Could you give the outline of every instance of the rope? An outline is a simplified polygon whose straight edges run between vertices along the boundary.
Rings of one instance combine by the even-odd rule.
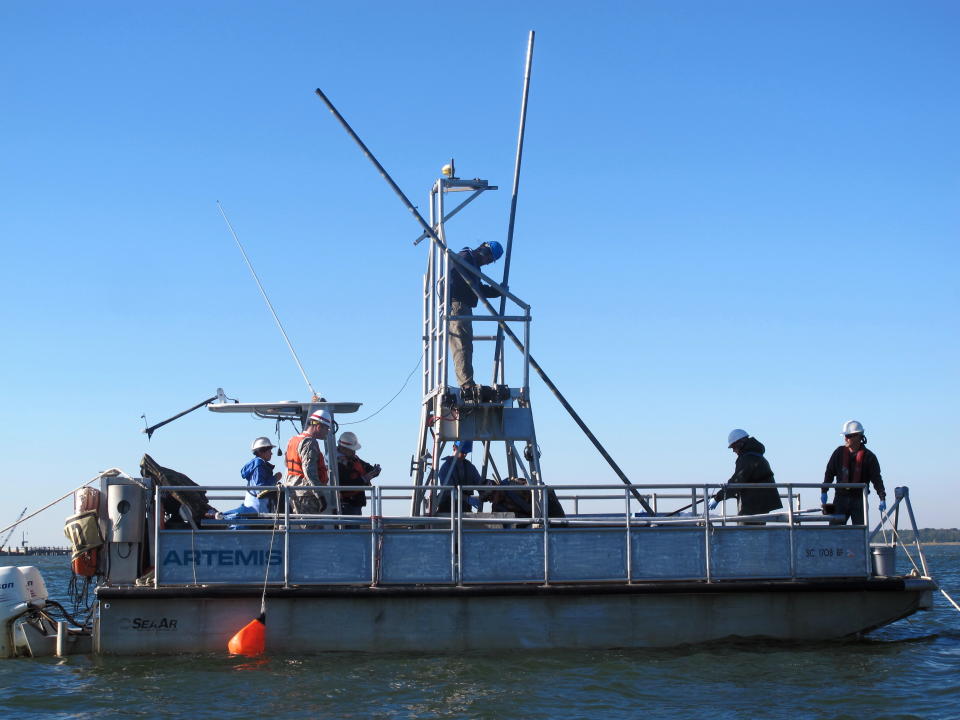
[[[913,557],[908,549],[906,544],[902,539],[897,529],[891,526],[890,529],[893,537],[903,550],[914,569],[918,575],[922,575],[924,573],[914,560]],[[889,514],[882,519],[882,523],[889,521]]]
[[[14,528],[57,504],[78,491],[101,479],[101,478],[119,475],[129,478],[130,476],[123,471],[117,468],[112,468],[108,470],[103,471],[93,478],[36,511],[22,518],[16,522],[0,530],[0,535],[5,532]]]
[[[268,551],[265,561],[265,575],[261,600],[261,616],[265,617],[266,608],[265,604],[266,594],[270,568],[270,562],[272,554],[272,549],[279,519],[281,499],[286,503],[286,493],[282,491],[278,491],[278,496],[275,509],[274,519]]]
[[[941,588],[939,588],[940,591],[954,607],[956,609],[960,612],[960,606],[948,595],[946,591]]]
[[[902,539],[897,529],[891,526],[890,530],[897,543],[900,545],[915,570],[918,574],[922,574],[922,571],[915,561],[907,548],[906,544]],[[960,613],[960,606],[943,588],[938,585],[938,589],[941,593],[951,604]],[[890,519],[888,514],[882,520],[882,524]],[[919,542],[919,536],[916,541]],[[885,532],[883,537],[886,537]]]
[[[421,353],[417,363],[407,376],[402,386],[392,398],[380,408],[369,416],[357,421],[338,423],[340,425],[350,425],[362,423],[374,417],[387,407],[400,395],[407,385],[410,379],[419,367],[422,361],[423,353]]]

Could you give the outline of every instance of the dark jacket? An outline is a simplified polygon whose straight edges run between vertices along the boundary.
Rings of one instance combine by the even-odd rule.
[[[339,485],[344,486],[359,486],[366,487],[371,486],[371,481],[363,479],[363,475],[374,469],[374,466],[362,460],[358,456],[348,457],[338,452],[337,458]],[[340,491],[341,505],[350,505],[356,507],[363,507],[367,505],[366,492],[362,491]]]
[[[835,478],[837,483],[855,483],[855,460],[844,445],[835,449],[827,464],[823,483],[833,483]],[[861,470],[859,482],[873,485],[880,499],[885,501],[886,495],[878,459],[873,452],[863,447],[864,454],[861,463]],[[834,492],[839,495],[860,496],[861,490],[853,488],[838,489]]]
[[[479,278],[469,273],[462,273],[451,261],[450,266],[450,300],[461,303],[475,309],[478,303],[478,297],[471,287],[476,288],[480,294],[486,297],[497,297],[500,293],[495,289],[481,283]],[[468,264],[478,269],[480,267],[475,258],[473,251],[468,248],[464,248],[456,254]]]
[[[737,458],[734,472],[727,484],[744,484],[748,483],[771,484],[775,482],[772,469],[764,456],[765,448],[757,439],[750,437],[745,440],[741,451]],[[777,488],[765,487],[754,489],[730,489],[723,487],[714,497],[719,501],[731,497],[738,498],[738,514],[743,515],[761,514],[783,507]]]
[[[438,475],[439,485],[443,488],[439,492],[436,513],[451,513],[451,487],[470,485],[482,485],[483,482],[477,469],[469,460],[451,455],[443,459]],[[470,512],[471,508],[467,500],[468,496],[473,494],[473,490],[465,490],[462,494],[462,512]]]

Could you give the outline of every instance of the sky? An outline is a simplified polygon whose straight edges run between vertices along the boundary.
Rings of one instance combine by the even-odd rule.
[[[213,395],[218,387],[241,401],[309,400],[309,393],[218,211],[222,202],[317,390],[330,400],[362,402],[361,420],[397,394],[420,356],[420,296],[426,246],[411,244],[421,229],[314,94],[321,87],[412,200],[425,210],[430,186],[451,156],[461,176],[485,178],[497,186],[447,225],[453,249],[506,236],[527,34],[537,31],[510,287],[533,307],[531,352],[635,483],[722,483],[733,471],[726,433],[740,426],[762,441],[779,482],[819,482],[844,420],[861,420],[889,487],[909,486],[920,527],[960,527],[960,461],[951,448],[959,434],[958,249],[960,170],[960,6],[952,2],[488,2],[484,4],[275,2],[70,3],[8,0],[0,4],[0,245],[3,251],[0,439],[4,450],[0,528],[113,466],[135,475],[143,452],[207,485],[237,484],[254,436],[274,434],[272,422],[199,410],[145,437],[143,415],[153,424]],[[537,379],[532,392],[545,481],[558,484],[612,484],[617,478]],[[364,457],[385,467],[379,484],[405,484],[417,437],[421,387],[417,372],[390,406],[356,426]],[[30,544],[64,544],[61,521],[73,511],[66,500],[23,526]],[[517,385],[519,365],[508,356],[508,376]],[[478,376],[491,365],[478,349]]]

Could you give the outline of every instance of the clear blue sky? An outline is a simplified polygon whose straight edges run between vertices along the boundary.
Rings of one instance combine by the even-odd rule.
[[[889,487],[909,484],[922,526],[958,527],[958,295],[957,290],[960,169],[960,6],[952,2],[714,2],[406,4],[273,2],[70,3],[10,0],[0,4],[0,232],[4,258],[2,386],[3,501],[0,526],[112,466],[135,472],[143,451],[205,484],[235,483],[253,437],[274,430],[265,421],[197,412],[145,439],[140,414],[155,422],[211,395],[219,386],[243,401],[307,399],[307,391],[215,207],[220,199],[245,244],[314,382],[325,397],[378,407],[397,391],[419,356],[419,300],[425,248],[410,245],[420,230],[312,92],[322,86],[400,184],[422,206],[442,163],[455,156],[461,176],[482,176],[502,187],[449,225],[453,247],[504,238],[527,32],[538,31],[511,288],[534,305],[533,352],[635,482],[714,482],[728,478],[734,461],[724,442],[729,429],[742,426],[764,442],[778,481],[817,482],[847,418],[862,420]],[[617,482],[541,384],[532,388],[547,482]],[[420,390],[415,379],[387,410],[356,429],[367,457],[384,465],[383,481],[405,482],[417,435]],[[60,542],[66,502],[27,525],[31,543]]]

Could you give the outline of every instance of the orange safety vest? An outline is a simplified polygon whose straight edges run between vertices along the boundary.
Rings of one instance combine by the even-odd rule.
[[[302,460],[300,455],[299,448],[302,440],[309,437],[304,433],[292,437],[288,442],[285,459],[288,475],[292,475],[305,478],[306,476],[303,470]],[[322,452],[318,452],[317,468],[319,480],[321,485],[327,485],[329,481],[329,476],[325,461]]]

